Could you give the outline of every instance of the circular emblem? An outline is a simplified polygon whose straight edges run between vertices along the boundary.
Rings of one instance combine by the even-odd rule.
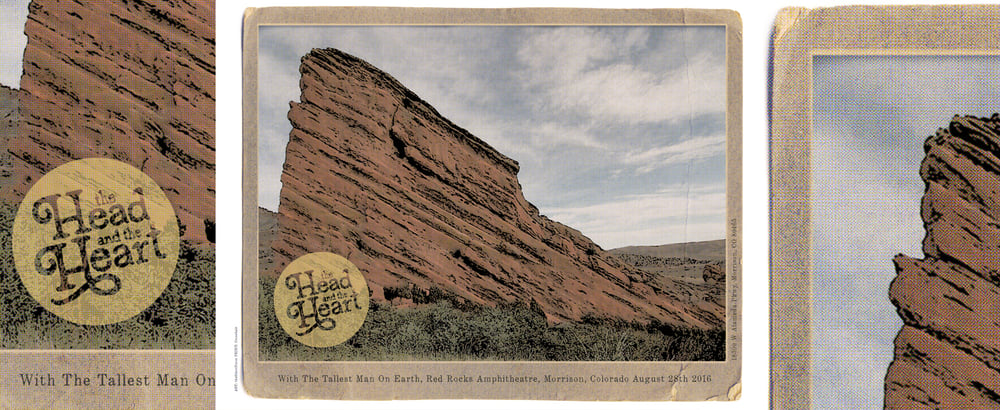
[[[333,253],[321,252],[305,255],[291,262],[279,276],[274,292],[275,314],[286,333],[303,344],[314,347],[330,347],[344,342],[356,333],[364,323],[369,307],[369,293],[366,281],[357,267],[346,259]]]
[[[33,185],[20,205],[12,227],[13,256],[20,278],[30,294],[46,309],[60,317],[75,323],[89,325],[106,325],[133,317],[154,302],[168,285],[175,269],[179,252],[179,230],[174,210],[161,189],[151,178],[132,166],[111,159],[91,158],[66,163],[47,173]]]

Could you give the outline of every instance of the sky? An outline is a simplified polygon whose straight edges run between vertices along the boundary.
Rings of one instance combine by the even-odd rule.
[[[0,84],[13,88],[18,88],[22,69],[21,62],[26,41],[23,31],[28,12],[28,0],[2,0],[0,4]]]
[[[590,27],[472,26],[371,27],[367,26],[262,26],[259,53],[259,203],[266,208],[276,210],[280,188],[280,173],[290,127],[287,116],[290,101],[299,101],[299,59],[313,48],[336,48],[358,57],[389,73],[448,118],[521,164],[518,178],[528,199],[545,215],[579,230],[606,249],[629,245],[654,245],[724,238],[725,206],[725,31],[723,26]]]
[[[924,233],[919,207],[925,186],[919,176],[924,140],[939,128],[947,126],[954,114],[988,116],[1000,110],[1000,56],[815,56],[813,62],[812,188],[813,338],[813,396],[817,408],[882,408],[884,377],[893,355],[893,341],[902,324],[888,297],[888,287],[895,274],[892,258],[899,253],[922,259],[921,243]]]

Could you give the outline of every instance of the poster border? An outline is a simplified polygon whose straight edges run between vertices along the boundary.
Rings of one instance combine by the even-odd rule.
[[[770,170],[771,281],[770,332],[771,339],[770,392],[772,409],[809,409],[812,403],[811,378],[811,266],[810,173],[812,114],[812,63],[817,55],[1000,55],[1000,31],[995,30],[1000,17],[1000,6],[978,5],[946,6],[849,6],[817,9],[787,8],[780,11],[773,26],[770,52],[771,64],[769,68]]]
[[[243,240],[242,378],[246,391],[253,396],[275,398],[363,399],[446,399],[463,398],[496,399],[644,400],[736,400],[740,396],[742,344],[742,257],[742,27],[738,13],[726,10],[667,9],[614,10],[610,9],[467,9],[344,7],[289,7],[281,8],[246,9],[243,23]],[[258,262],[258,183],[257,178],[258,28],[264,25],[720,25],[726,27],[727,98],[726,131],[727,138],[726,161],[727,213],[726,226],[727,292],[726,343],[727,359],[721,362],[483,362],[277,362],[259,361],[258,336]],[[404,372],[419,370],[452,371],[466,367],[495,369],[499,371],[536,370],[556,366],[563,368],[578,366],[605,369],[609,372],[637,366],[649,369],[672,366],[679,372],[712,370],[725,372],[732,377],[708,384],[710,388],[677,388],[682,384],[673,382],[667,390],[582,388],[534,393],[508,386],[480,390],[391,388],[376,389],[353,386],[279,386],[274,375],[306,371],[320,372],[335,369],[384,369],[392,366],[405,368]]]

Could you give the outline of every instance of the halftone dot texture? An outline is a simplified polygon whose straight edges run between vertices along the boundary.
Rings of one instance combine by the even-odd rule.
[[[987,116],[998,109],[1000,57],[988,56],[820,55],[813,57],[813,113],[811,157],[811,208],[812,384],[814,405],[819,408],[880,408],[883,403],[883,378],[893,355],[893,342],[901,322],[887,295],[895,270],[891,260],[898,254],[920,255],[924,230],[920,213],[924,184],[919,175],[925,139],[959,112]]]
[[[365,278],[354,264],[341,256],[326,252],[317,252],[302,256],[290,263],[278,278],[274,291],[275,313],[283,329],[295,340],[312,347],[330,347],[344,342],[356,333],[364,323],[369,307],[369,290]]]
[[[144,310],[158,298],[170,281],[177,263],[180,242],[176,216],[164,193],[152,179],[132,166],[110,159],[89,158],[64,164],[39,179],[27,193],[17,212],[12,229],[12,242],[15,264],[25,288],[46,309],[62,318],[79,324],[104,325],[125,320]]]
[[[20,79],[20,120],[9,148],[13,156],[13,177],[0,192],[2,198],[16,204],[36,180],[49,171],[71,160],[95,157],[115,159],[138,168],[161,184],[184,228],[183,239],[201,246],[211,246],[205,227],[214,221],[215,130],[214,61],[214,1],[200,0],[133,3],[124,1],[72,2],[38,0],[28,6],[29,17],[20,30],[28,39],[23,54],[23,74]]]
[[[919,173],[927,185],[922,204],[926,235],[923,245],[924,259],[918,259],[901,254],[894,258],[897,274],[888,294],[905,323],[895,341],[895,357],[885,379],[886,408],[913,408],[930,402],[939,408],[1000,408],[1000,326],[995,318],[1000,317],[1000,243],[1000,230],[996,222],[1000,216],[1000,115],[994,114],[989,118],[966,116],[952,118],[947,127],[939,130],[925,142],[927,153]]]

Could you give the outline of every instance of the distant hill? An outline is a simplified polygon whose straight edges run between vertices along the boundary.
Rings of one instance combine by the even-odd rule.
[[[624,262],[649,273],[657,280],[666,281],[671,280],[684,282],[691,285],[690,289],[674,289],[690,298],[716,303],[721,306],[724,302],[725,288],[725,240],[708,241],[649,246],[632,246],[613,249],[608,251]],[[664,281],[664,287],[673,286]]]
[[[687,258],[715,262],[725,262],[725,239],[718,240],[682,243],[653,246],[629,246],[609,250],[609,252],[615,255],[619,255],[628,254],[650,256],[660,258]]]
[[[292,126],[286,148],[276,229],[271,244],[274,266],[281,267],[303,254],[321,251],[339,254],[353,262],[365,276],[374,300],[388,302],[413,289],[437,289],[464,303],[488,307],[533,302],[550,323],[577,322],[591,316],[642,323],[656,322],[712,330],[724,323],[723,308],[689,302],[687,295],[672,293],[677,288],[668,277],[654,283],[646,272],[622,262],[575,229],[546,218],[525,199],[517,178],[519,164],[446,118],[387,73],[358,58],[334,49],[314,49],[300,60],[301,102],[291,102],[288,117]],[[277,267],[260,275],[275,280],[279,274]]]

